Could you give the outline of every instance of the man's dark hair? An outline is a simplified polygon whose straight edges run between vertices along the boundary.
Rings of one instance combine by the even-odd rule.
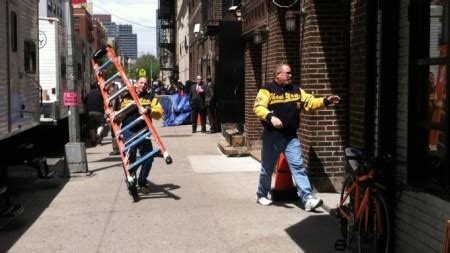
[[[211,82],[212,80],[210,76],[207,76],[206,80],[207,82]]]
[[[99,87],[98,83],[96,82],[92,82],[90,85],[90,89],[92,90],[93,89],[98,89]]]

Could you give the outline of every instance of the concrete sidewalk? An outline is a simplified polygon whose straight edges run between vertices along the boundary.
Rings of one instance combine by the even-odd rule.
[[[140,202],[133,203],[126,188],[120,157],[107,155],[111,150],[110,139],[105,139],[105,145],[87,149],[90,170],[94,174],[89,177],[74,177],[69,180],[61,179],[43,182],[33,182],[27,190],[18,191],[18,195],[26,207],[25,213],[0,227],[0,251],[23,252],[195,252],[267,252],[271,251],[292,252],[334,252],[334,241],[340,238],[337,220],[322,209],[314,213],[306,213],[295,203],[276,203],[272,206],[264,207],[255,203],[255,194],[260,164],[250,157],[230,158],[224,156],[217,150],[217,141],[221,138],[219,134],[191,134],[190,125],[166,128],[158,127],[159,132],[174,161],[173,165],[166,165],[160,157],[155,160],[149,179],[152,183],[150,194],[141,196]],[[338,194],[320,194],[328,208],[337,206]],[[32,190],[32,198],[25,196]]]

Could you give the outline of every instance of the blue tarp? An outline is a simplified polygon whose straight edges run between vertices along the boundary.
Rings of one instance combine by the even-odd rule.
[[[163,126],[173,126],[180,125],[184,123],[189,123],[190,119],[191,108],[189,102],[189,96],[181,96],[178,93],[173,95],[163,95],[159,96],[161,104],[164,110],[165,114],[164,119]]]

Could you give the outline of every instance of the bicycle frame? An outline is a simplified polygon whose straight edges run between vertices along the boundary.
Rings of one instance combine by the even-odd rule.
[[[362,183],[370,181],[374,178],[375,172],[372,168],[366,175],[358,176],[349,188],[347,192],[344,196],[339,205],[339,212],[345,219],[349,220],[351,219],[350,212],[344,209],[344,204],[347,199],[352,195],[354,196],[354,214],[357,214],[354,218],[355,222],[359,221],[361,216],[364,211],[365,229],[367,230],[369,214],[369,210],[368,205],[369,198],[373,190],[371,186],[363,186]],[[381,211],[378,203],[376,203],[376,213],[377,217],[381,217]],[[379,229],[382,229],[380,219],[377,219],[378,223],[377,225]],[[360,194],[364,191],[363,195]]]

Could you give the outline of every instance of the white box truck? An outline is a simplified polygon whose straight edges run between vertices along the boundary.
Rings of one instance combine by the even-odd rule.
[[[42,125],[57,125],[60,120],[67,118],[68,114],[68,107],[64,105],[63,97],[64,93],[68,89],[66,75],[66,57],[67,53],[65,33],[65,28],[58,18],[46,17],[39,17],[39,67],[40,83],[42,90],[42,99],[43,101],[41,110],[40,121]]]

